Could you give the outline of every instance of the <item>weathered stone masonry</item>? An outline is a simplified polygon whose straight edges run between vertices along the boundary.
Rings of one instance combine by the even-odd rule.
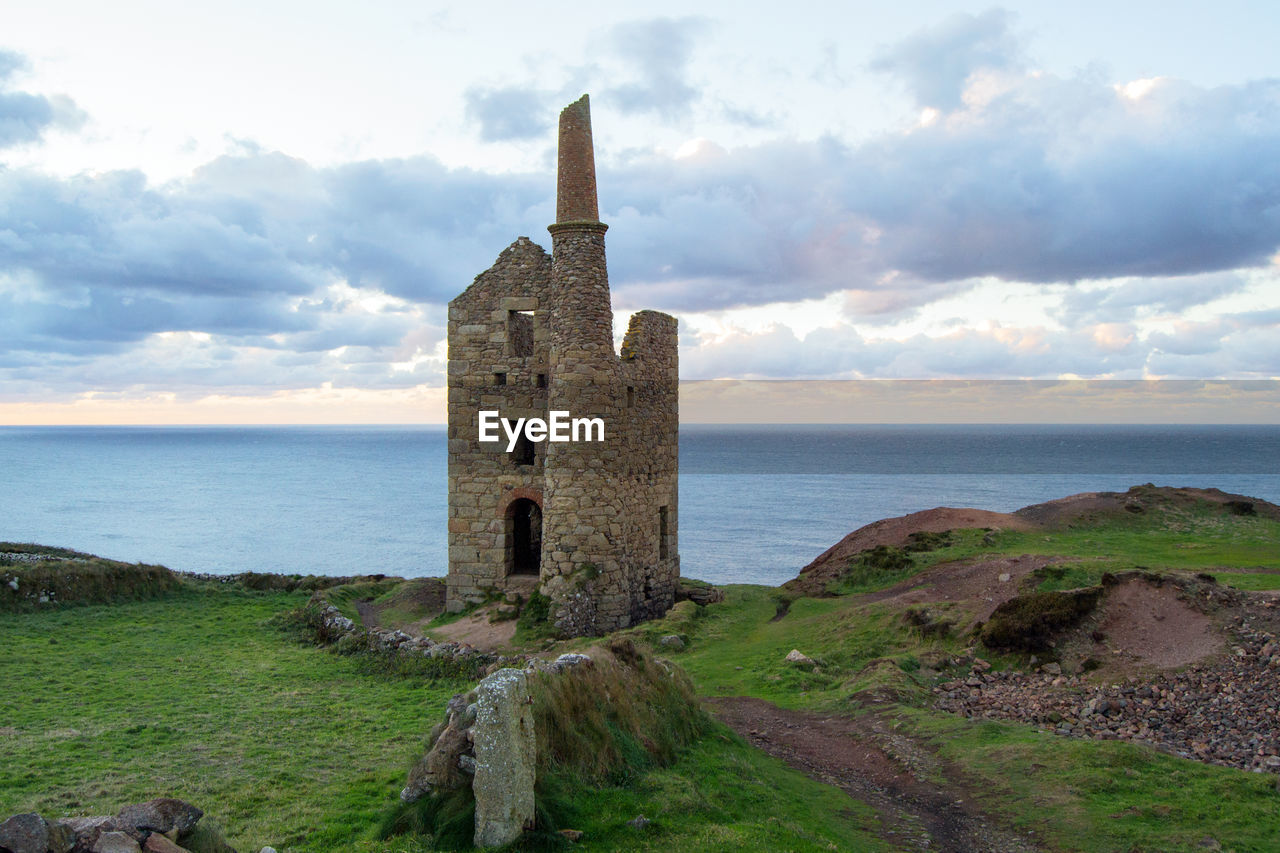
[[[677,325],[674,317],[647,310],[633,315],[619,356],[614,347],[604,237],[607,226],[599,220],[588,100],[585,96],[561,112],[556,223],[550,226],[553,254],[522,236],[501,253],[495,264],[449,305],[449,540],[448,607],[455,612],[494,593],[541,591],[552,599],[554,620],[562,632],[573,635],[602,633],[661,615],[672,605],[679,573],[677,506]],[[522,443],[508,454],[505,442],[478,442],[478,411],[497,409],[504,418],[547,417],[550,410],[568,411],[572,417],[601,417],[605,423],[605,442]]]

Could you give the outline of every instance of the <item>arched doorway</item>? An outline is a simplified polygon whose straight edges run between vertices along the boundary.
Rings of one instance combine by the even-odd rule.
[[[506,569],[508,575],[538,575],[540,570],[540,558],[542,534],[542,508],[534,501],[527,498],[518,498],[509,504],[505,515],[506,547]]]

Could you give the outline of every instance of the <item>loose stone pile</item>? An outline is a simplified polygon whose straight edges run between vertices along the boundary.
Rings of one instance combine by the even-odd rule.
[[[334,605],[321,602],[320,618],[326,634],[331,642],[340,643],[346,638],[367,638],[372,647],[383,653],[415,654],[433,658],[450,658],[460,662],[474,664],[478,667],[499,667],[507,665],[523,665],[524,658],[498,656],[481,651],[465,643],[447,641],[439,642],[426,637],[415,637],[397,629],[364,628],[342,614]]]
[[[1146,679],[1132,677],[1120,684],[1094,685],[1077,675],[1064,675],[1057,664],[1046,664],[1036,674],[1017,671],[992,672],[989,663],[976,658],[968,676],[936,686],[936,707],[972,718],[1003,719],[1033,723],[1061,735],[1099,739],[1121,739],[1147,744],[1184,757],[1256,771],[1280,772],[1280,643],[1272,633],[1244,628],[1236,633],[1236,644],[1225,659]]]
[[[161,798],[124,807],[116,816],[65,818],[51,822],[34,813],[16,815],[0,824],[0,849],[16,853],[162,853],[188,853],[179,843],[192,834],[203,813],[199,808],[174,798]],[[224,853],[235,852],[224,845]]]

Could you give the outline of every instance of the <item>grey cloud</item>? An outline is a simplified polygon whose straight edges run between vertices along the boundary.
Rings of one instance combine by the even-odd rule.
[[[1149,364],[1155,374],[1177,377],[1215,375],[1270,378],[1280,374],[1280,309],[1273,308],[1225,315],[1200,322],[1185,322],[1178,325],[1173,332],[1159,332],[1151,335],[1149,341],[1154,350]]]
[[[1280,244],[1280,80],[1204,90],[1185,85],[1159,84],[1134,104],[1110,87],[1090,80],[1026,76],[957,123],[941,122],[906,133],[887,134],[852,149],[831,140],[764,145],[691,160],[637,160],[601,177],[602,199],[616,231],[610,233],[615,276],[632,304],[657,299],[671,309],[730,306],[817,296],[837,290],[900,291],[983,276],[1041,284],[1127,277],[1169,279],[1264,265]],[[1203,280],[1171,285],[1179,294],[1145,294],[1173,310],[1234,285],[1229,280]],[[1105,310],[1131,310],[1114,303]]]
[[[10,78],[18,71],[28,67],[25,58],[15,52],[0,50],[0,148],[38,141],[45,131],[51,128],[74,129],[84,121],[84,115],[69,98],[60,95],[46,96],[17,91],[10,91]]]
[[[611,32],[611,41],[616,55],[629,65],[639,79],[604,91],[601,95],[624,113],[652,112],[668,120],[683,117],[701,94],[685,80],[694,49],[696,37],[707,29],[707,22],[700,18],[688,17],[679,19],[662,18],[618,24]]]
[[[528,87],[470,88],[465,94],[467,117],[479,125],[481,138],[486,141],[503,141],[544,138],[552,126],[553,108],[548,93]]]
[[[1127,279],[1113,285],[1090,290],[1074,290],[1065,294],[1057,319],[1069,326],[1099,322],[1134,319],[1143,308],[1165,313],[1180,313],[1186,310],[1241,291],[1248,285],[1247,279],[1235,271],[1170,277]]]
[[[920,105],[949,110],[959,107],[966,82],[972,73],[979,70],[1017,67],[1021,62],[1019,45],[1009,30],[1010,14],[1001,9],[990,9],[978,15],[959,13],[934,26],[923,29],[897,44],[881,51],[871,63],[871,69],[887,72],[901,78]]]

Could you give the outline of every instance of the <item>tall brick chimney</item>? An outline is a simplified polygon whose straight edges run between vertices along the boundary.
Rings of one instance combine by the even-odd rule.
[[[554,308],[550,320],[550,364],[553,376],[575,382],[593,375],[595,370],[612,370],[617,360],[613,342],[611,304],[606,263],[604,236],[608,226],[599,220],[589,100],[585,94],[560,113],[557,188],[557,221],[548,227],[552,237],[553,259],[552,291]]]
[[[557,223],[578,222],[597,222],[599,218],[589,102],[588,94],[561,110],[559,123],[557,202]]]

